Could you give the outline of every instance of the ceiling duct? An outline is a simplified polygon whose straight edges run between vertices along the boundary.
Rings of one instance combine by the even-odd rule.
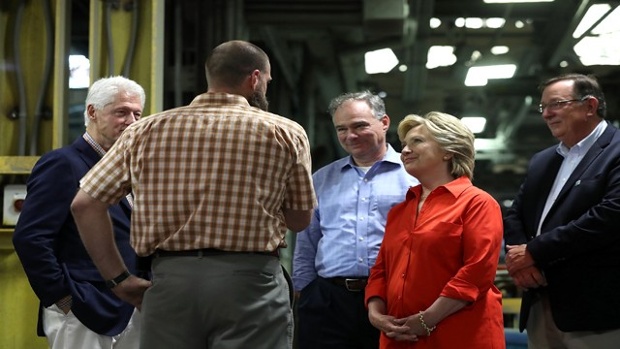
[[[370,35],[391,36],[401,36],[410,30],[409,25],[406,20],[409,15],[409,7],[406,0],[364,0],[364,6],[363,10],[364,26],[365,32]]]

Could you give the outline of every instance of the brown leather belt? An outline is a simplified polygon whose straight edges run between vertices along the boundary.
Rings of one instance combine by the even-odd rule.
[[[271,256],[279,258],[279,250],[271,251],[227,251],[211,248],[206,248],[204,249],[185,250],[179,251],[174,251],[162,250],[158,249],[152,254],[153,258],[168,257],[200,257],[221,255],[232,254],[253,254]]]
[[[368,280],[367,278],[353,278],[336,277],[332,278],[325,278],[330,282],[336,285],[344,287],[349,291],[355,292],[359,292],[364,290]]]

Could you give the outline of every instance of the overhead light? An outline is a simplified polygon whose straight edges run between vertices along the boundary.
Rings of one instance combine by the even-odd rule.
[[[365,69],[367,74],[371,74],[386,73],[391,71],[399,62],[397,58],[392,49],[389,48],[379,49],[380,50],[370,51],[365,53]]]
[[[465,27],[471,29],[479,29],[483,27],[484,26],[484,22],[482,18],[476,17],[469,17],[465,18]]]
[[[574,46],[574,52],[578,55],[581,62],[584,66],[601,65],[620,65],[620,55],[618,51],[618,48],[613,46],[615,43],[620,42],[620,33],[603,35],[596,37],[585,37]]]
[[[617,24],[620,22],[620,6],[617,6],[613,11],[609,12],[610,8],[605,6],[592,5],[573,34],[573,38],[581,37],[581,39],[573,48],[583,65],[589,66],[594,65],[620,65],[620,53],[617,48],[617,44],[620,40],[620,29]],[[591,28],[594,23],[600,23],[592,29]],[[583,33],[588,33],[585,37]],[[600,20],[605,15],[604,19]]]
[[[433,17],[432,17],[429,22],[429,24],[430,28],[435,29],[441,26],[441,20],[439,18]]]
[[[477,134],[481,133],[484,131],[486,124],[486,118],[481,116],[467,116],[461,118],[461,121],[465,126],[469,128],[472,133]]]
[[[500,55],[505,54],[509,52],[509,47],[504,45],[496,45],[498,46],[493,46],[490,50],[492,54],[496,55]]]
[[[83,55],[70,55],[68,61],[69,59],[69,88],[72,89],[88,88],[90,84],[90,62],[88,58]]]
[[[608,4],[597,4],[590,6],[575,30],[573,33],[573,38],[579,38],[587,31],[591,28],[593,24],[599,21],[612,7]]]
[[[484,0],[484,3],[531,3],[548,2],[552,2],[555,0]]]
[[[457,59],[456,55],[454,53],[454,46],[431,46],[428,51],[427,58],[426,69],[433,69],[439,67],[443,67],[450,66],[456,63]]]
[[[498,64],[500,65],[476,66],[470,67],[466,76],[465,83],[466,86],[485,86],[488,82],[489,79],[505,79],[512,78],[516,70],[516,64]]]
[[[485,25],[487,28],[496,29],[503,27],[506,21],[504,18],[498,17],[490,17],[492,18],[487,18],[485,21]]]

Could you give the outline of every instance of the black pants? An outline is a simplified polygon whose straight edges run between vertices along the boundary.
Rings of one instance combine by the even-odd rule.
[[[302,290],[297,306],[297,336],[296,341],[298,349],[377,349],[379,345],[379,331],[370,324],[364,302],[364,291],[348,291],[344,286],[336,285],[325,279],[318,278]]]

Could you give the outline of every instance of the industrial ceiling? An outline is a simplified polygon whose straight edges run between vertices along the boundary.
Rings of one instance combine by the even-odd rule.
[[[412,113],[422,114],[432,110],[444,111],[459,117],[474,113],[487,117],[486,131],[476,136],[481,140],[477,155],[475,183],[501,197],[515,192],[533,152],[555,143],[536,109],[539,102],[538,85],[542,80],[561,73],[574,72],[593,74],[598,77],[606,93],[610,120],[617,123],[619,107],[620,66],[582,66],[572,48],[575,43],[572,33],[590,5],[600,1],[578,0],[558,0],[542,3],[487,4],[480,0],[218,0],[209,1],[187,0],[167,3],[167,33],[166,52],[189,63],[182,76],[167,75],[168,91],[184,89],[183,100],[166,98],[168,108],[183,103],[206,88],[203,76],[203,62],[210,49],[218,43],[229,39],[246,38],[264,48],[271,56],[275,88],[270,87],[269,97],[279,113],[296,119],[306,128],[317,155],[316,167],[343,155],[325,111],[330,99],[343,92],[367,89],[385,94],[386,107],[394,128],[405,115]],[[508,45],[509,51],[500,58],[518,65],[515,75],[512,79],[492,80],[483,87],[465,87],[464,81],[468,66],[492,59],[489,50],[496,45]],[[369,75],[364,72],[364,52],[390,47],[407,71],[396,68],[387,73]],[[428,48],[435,45],[455,46],[456,63],[452,66],[426,69]],[[498,17],[506,19],[505,25],[496,29],[469,29],[455,25],[457,19],[469,17],[488,18]],[[431,18],[438,18],[442,24],[433,30],[429,25]],[[398,141],[392,131],[390,141],[398,149]],[[472,55],[476,51],[481,54],[476,62]],[[618,6],[619,1],[606,1],[613,6]]]

